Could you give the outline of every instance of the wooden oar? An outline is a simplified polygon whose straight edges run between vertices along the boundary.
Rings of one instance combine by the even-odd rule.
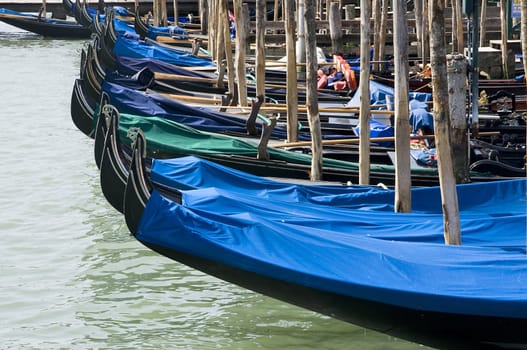
[[[218,84],[218,79],[212,78],[200,77],[196,77],[183,75],[155,72],[153,77],[158,80],[180,81],[201,82],[214,84]],[[278,84],[266,83],[265,86],[271,88],[287,89],[285,84]],[[297,88],[305,90],[305,86],[300,86]],[[256,84],[248,81],[248,85],[254,85]],[[225,78],[222,82],[226,83],[228,82]],[[194,70],[198,70],[195,67]]]
[[[218,79],[212,78],[198,77],[182,75],[165,73],[157,72],[154,73],[154,78],[158,80],[184,81],[195,82],[204,82],[213,84],[218,83]]]
[[[217,67],[215,66],[188,66],[190,67],[185,67],[186,70],[195,71],[213,71],[211,72],[217,71]]]
[[[171,94],[159,94],[166,97],[195,104],[201,107],[215,107],[217,103],[222,103],[221,99],[202,97]],[[350,107],[340,106],[338,107],[320,107],[318,111],[329,113],[359,113],[359,107]],[[260,111],[275,112],[283,112],[287,111],[287,106],[284,104],[264,104],[260,109]],[[374,114],[379,114],[390,115],[394,114],[394,111],[384,110],[369,110]],[[247,110],[251,106],[221,106],[222,108]],[[307,112],[307,106],[303,105],[297,107],[299,112]]]
[[[196,103],[201,103],[206,105],[204,106],[214,106],[219,103],[221,104],[223,102],[221,98],[222,97],[217,98],[213,97],[211,98],[207,97],[193,96],[182,95],[170,94],[159,94],[161,95],[169,98],[174,99],[185,102]]]

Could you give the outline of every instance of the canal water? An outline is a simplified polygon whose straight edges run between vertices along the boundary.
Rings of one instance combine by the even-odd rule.
[[[99,188],[98,172],[93,159],[93,141],[76,129],[70,118],[70,100],[74,79],[78,77],[80,56],[84,41],[49,40],[0,23],[0,161],[0,349],[289,349],[424,349],[424,347],[323,316],[252,292],[209,276],[172,261],[147,249],[131,237],[121,215],[108,205]]]

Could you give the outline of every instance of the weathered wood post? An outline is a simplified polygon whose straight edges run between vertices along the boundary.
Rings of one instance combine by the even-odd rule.
[[[380,30],[379,37],[379,48],[378,46],[379,54],[380,61],[384,60],[385,55],[386,39],[386,31],[388,19],[388,9],[390,0],[383,0],[382,2]],[[381,63],[378,70],[383,71],[387,65],[385,63]]]
[[[461,238],[459,212],[455,178],[454,177],[452,159],[452,151],[450,143],[450,122],[448,100],[448,85],[446,79],[447,74],[446,63],[446,54],[444,8],[444,0],[430,0],[430,44],[432,79],[433,97],[434,104],[433,107],[436,148],[438,160],[438,170],[439,174],[441,198],[443,211],[444,233],[445,243],[458,245],[461,244]]]
[[[510,71],[508,56],[509,55],[508,48],[508,6],[509,2],[505,0],[500,0],[500,8],[501,30],[501,44],[502,66],[502,78],[507,79],[511,76],[509,75]]]
[[[208,49],[210,52],[213,60],[217,60],[216,31],[217,33],[216,26],[216,7],[215,5],[216,1],[212,0],[207,0],[208,6]]]
[[[307,63],[306,72],[306,103],[308,114],[308,118],[311,136],[312,158],[310,180],[317,181],[322,179],[322,146],[320,118],[318,105],[317,82],[317,73],[318,67],[317,63],[316,36],[316,24],[315,20],[316,8],[316,0],[306,0],[305,14],[306,40],[306,59]]]
[[[274,0],[273,17],[274,22],[278,22],[279,18],[279,16],[278,15],[281,1],[279,0]],[[277,30],[275,30],[275,33],[277,33]]]
[[[159,1],[161,0],[153,0],[153,5],[152,3],[153,9],[152,7],[153,13],[153,22],[154,26],[159,26],[160,24],[160,18],[159,14],[160,10],[159,11],[160,7]]]
[[[479,105],[478,105],[479,89],[479,32],[477,28],[479,21],[479,1],[473,1],[471,5],[468,1],[468,6],[464,9],[472,24],[471,27],[471,46],[469,56],[471,58],[470,81],[470,103],[471,101],[470,110],[471,108],[470,117],[470,126],[473,137],[477,137],[479,130]]]
[[[415,0],[420,3],[421,10],[418,15],[418,13],[416,8],[416,19],[419,15],[419,20],[422,26],[422,34],[420,40],[421,46],[421,50],[419,53],[421,56],[421,63],[424,70],[426,65],[429,61],[430,48],[430,44],[429,40],[430,38],[429,31],[430,27],[429,16],[429,9],[428,0]]]
[[[39,15],[43,18],[46,18],[47,16],[47,4],[46,0],[43,0],[42,3],[42,5],[41,10]]]
[[[256,0],[256,63],[256,96],[265,96],[265,43],[264,39],[265,33],[265,24],[266,4],[266,0]]]
[[[230,35],[230,25],[228,13],[228,0],[221,0],[220,5],[220,20],[223,24],[222,28],[223,32],[223,38],[225,57],[227,66],[228,82],[228,90],[231,94],[235,94],[235,72],[233,59],[232,48],[232,41]],[[233,102],[237,102],[235,97]]]
[[[298,20],[297,25],[297,36],[296,49],[297,63],[301,63],[297,67],[297,80],[305,80],[305,66],[302,64],[306,63],[306,54],[305,31],[305,20],[304,22],[305,5],[304,0],[297,0],[297,16]]]
[[[178,5],[177,0],[173,0],[173,11],[174,25],[178,25],[179,24],[178,17]]]
[[[451,27],[452,25],[451,40],[452,45],[451,48],[451,52],[458,52],[457,50],[458,44],[457,23],[457,16],[458,18],[457,9],[457,0],[452,0],[450,1],[451,5]],[[448,0],[447,3],[448,5]]]
[[[467,72],[467,61],[464,55],[460,54],[447,55],[447,73],[449,101],[449,107],[451,126],[451,140],[453,159],[454,175],[457,183],[465,183],[470,181],[468,165],[469,160],[468,131],[466,105],[466,97],[467,86],[466,82]]]
[[[424,0],[423,3],[423,17],[425,32],[423,38],[423,52],[422,57],[425,64],[429,62],[430,62],[430,50],[431,52],[430,45],[430,34],[429,29],[431,26],[430,21],[431,23],[430,16],[430,9],[429,1],[431,0]]]
[[[159,11],[160,11],[159,15],[160,21],[160,26],[167,26],[167,5],[166,0],[161,0],[160,3]]]
[[[295,30],[296,26],[295,13],[295,0],[285,0],[285,20],[286,42],[287,72],[286,78],[287,92],[287,142],[297,142],[298,140],[298,83],[296,67],[296,57],[295,48],[296,44],[295,39]]]
[[[522,0],[521,3],[521,33],[520,33],[522,52],[523,57],[526,58],[527,56],[527,0]],[[523,59],[523,64],[524,72],[527,72],[527,59]],[[523,81],[527,83],[527,75],[525,75]]]
[[[344,15],[345,20],[353,20],[355,17],[355,5],[353,4],[349,4],[344,6],[344,11],[345,17]],[[350,29],[346,29],[346,34],[348,34],[352,31]]]
[[[210,0],[199,0],[199,4],[200,8],[199,7],[200,15],[200,32],[203,36],[204,35],[208,33],[208,11],[209,7],[208,2]],[[210,47],[207,48],[210,50]]]
[[[461,12],[462,4],[462,0],[452,0],[452,52],[463,53],[464,47],[464,39],[463,35],[464,31],[462,19],[462,10]]]
[[[407,7],[406,0],[394,0],[393,7],[393,19],[395,79],[394,88],[395,94],[395,144],[396,154],[395,201],[394,206],[396,212],[411,212],[411,184],[410,161],[409,114],[409,85],[408,78],[409,74],[408,55],[408,42]]]
[[[487,9],[487,0],[482,0],[481,3],[480,21],[479,24],[479,36],[480,34],[479,42],[479,46],[482,47],[486,46],[486,29]]]
[[[381,8],[382,0],[372,0],[372,7],[373,29],[373,62],[379,62],[381,59],[379,47],[380,43],[380,30],[382,14]],[[380,63],[374,63],[372,65],[374,71],[380,71]]]
[[[330,34],[332,46],[332,53],[340,53],[343,51],[342,38],[342,22],[340,10],[338,2],[331,2],[329,8],[328,17],[330,30]]]
[[[418,56],[422,56],[423,46],[423,38],[425,30],[424,25],[424,21],[423,17],[428,14],[423,14],[423,1],[427,0],[414,0],[414,10],[415,22],[415,26],[417,41],[417,52]],[[420,62],[423,64],[424,68],[424,62]]]
[[[225,22],[223,18],[222,7],[223,7],[221,1],[216,1],[215,8],[215,21],[214,25],[215,29],[214,34],[215,32],[215,52],[216,64],[219,71],[222,69],[223,61],[226,58],[225,53],[225,40],[223,27],[225,26]],[[223,79],[219,79],[217,84],[219,88],[224,88]]]
[[[248,106],[247,95],[247,85],[245,61],[248,47],[247,42],[247,36],[249,24],[249,10],[247,4],[243,4],[242,0],[234,0],[234,14],[236,22],[236,35],[235,39],[236,43],[235,57],[236,75],[237,84],[238,104],[241,106]]]
[[[359,159],[359,184],[369,184],[370,168],[370,91],[369,86],[370,64],[370,21],[371,11],[370,0],[360,0],[360,6],[361,10],[360,15],[360,68],[359,87],[360,101],[359,124],[360,128]]]

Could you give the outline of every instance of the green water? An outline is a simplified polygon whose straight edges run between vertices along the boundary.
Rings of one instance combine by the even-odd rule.
[[[121,215],[108,205],[100,191],[97,169],[93,163],[93,142],[74,127],[70,115],[70,98],[74,80],[78,75],[82,41],[47,40],[23,32],[0,22],[0,162],[0,349],[289,349],[420,349],[424,347],[370,331],[271,299],[208,276],[172,261],[145,248],[130,236]]]

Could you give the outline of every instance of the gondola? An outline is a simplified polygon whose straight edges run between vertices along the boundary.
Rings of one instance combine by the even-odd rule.
[[[186,65],[181,66],[150,57],[134,57],[137,55],[114,55],[106,45],[108,39],[104,36],[95,38],[93,42],[97,40],[97,44],[89,45],[98,47],[94,52],[94,58],[93,62],[88,62],[96,65],[97,72],[106,71],[117,71],[125,75],[131,76],[136,75],[137,79],[143,81],[143,85],[157,85],[157,88],[149,87],[152,89],[160,88],[163,84],[166,88],[175,87],[175,92],[186,90],[192,92],[209,93],[213,94],[226,93],[228,88],[219,86],[220,77],[216,74],[207,73],[206,71],[198,71],[187,69]],[[318,91],[318,97],[319,101],[328,102],[345,103],[350,100],[350,96],[346,96],[333,91],[324,89]],[[266,87],[266,96],[270,99],[279,102],[285,102],[286,91],[285,87]],[[248,88],[248,95],[253,98],[256,97],[255,86],[249,83]],[[105,78],[105,73],[94,75],[100,85]],[[299,102],[305,101],[305,91],[299,91]],[[167,73],[164,78],[155,73]],[[171,79],[172,75],[179,76],[179,79]],[[183,78],[185,76],[191,77],[188,81]],[[199,82],[197,78],[203,78]]]
[[[85,39],[90,38],[92,32],[90,28],[87,28],[74,21],[44,18],[34,15],[27,14],[5,9],[0,9],[0,20],[8,24],[30,32],[50,38],[77,39]]]
[[[104,32],[104,24],[102,20],[101,22],[101,14],[98,9],[93,19],[92,31],[94,35],[93,34],[94,38],[96,36],[100,37]]]
[[[414,189],[412,193],[413,213],[393,213],[394,192],[376,187],[316,186],[296,185],[257,177],[198,158],[188,157],[168,160],[154,159],[150,165],[145,164],[145,139],[138,132],[124,195],[124,216],[129,229],[138,241],[160,254],[216,277],[268,296],[373,330],[428,346],[445,349],[527,348],[527,291],[524,281],[527,275],[526,242],[526,183],[525,179],[458,186],[463,243],[459,248],[445,245],[443,235],[443,221],[439,187]]]
[[[100,106],[111,103],[119,112],[147,117],[159,117],[185,124],[200,130],[241,137],[251,137],[256,139],[260,137],[266,117],[258,117],[260,110],[259,103],[254,104],[247,115],[243,115],[219,111],[213,107],[196,107],[163,95],[157,94],[145,93],[106,81],[103,85],[103,91]],[[338,158],[343,160],[358,161],[358,143],[354,145],[349,145],[344,149],[330,146],[324,147],[323,154],[329,158]],[[322,124],[322,138],[326,140],[357,138],[353,127],[337,129]],[[378,146],[372,142],[370,153],[371,161],[379,164],[391,162],[388,153],[394,147]],[[287,126],[281,121],[269,132],[269,140],[280,142],[287,138]],[[389,136],[393,135],[391,128],[384,127],[377,125],[372,131],[372,135],[382,137],[383,133]],[[308,127],[302,127],[298,132],[298,138],[305,141],[310,140],[311,136]],[[297,148],[297,152],[304,152],[304,148]]]
[[[94,100],[84,91],[85,87],[85,81],[82,79],[75,79],[72,91],[72,94],[70,104],[70,113],[73,117],[72,120],[75,126],[88,137],[94,137],[94,119],[95,108],[91,106],[96,106],[96,101]]]
[[[141,40],[144,40],[148,35],[149,27],[141,20],[140,15],[140,11],[137,11],[134,17],[134,28],[136,32],[139,36]]]
[[[94,64],[96,69],[93,70],[100,73],[96,74],[88,74],[86,80],[88,83],[87,90],[94,91],[92,94],[92,100],[96,100],[98,97],[100,88],[99,84],[90,83],[92,77],[97,75],[100,80],[105,79],[101,76],[104,74],[102,68],[98,68],[98,64]],[[327,152],[327,154],[332,153],[331,156],[340,159],[350,160],[350,157],[356,157],[357,155],[350,152],[349,148],[341,152],[337,151],[337,147],[333,147],[331,152]],[[374,156],[378,155],[384,159],[382,161],[375,159],[372,161],[379,161],[379,163],[390,163],[390,160],[385,150],[381,152],[373,152]],[[483,147],[479,146],[471,148],[472,155],[474,155],[476,151],[483,149],[483,152],[489,152],[486,150],[493,150],[494,153],[498,147],[490,146],[485,146]],[[94,110],[94,106],[90,108],[74,108],[78,111]],[[94,116],[88,115],[91,121],[90,123],[80,123],[78,124],[93,125],[92,118]],[[473,162],[482,159],[478,156],[471,157]],[[494,167],[480,167],[477,169],[497,169]],[[516,155],[522,150],[517,151],[509,153]],[[144,82],[149,79],[140,78],[142,79],[138,79]],[[71,101],[79,102],[82,100],[76,99]],[[309,148],[305,148],[304,152],[309,152]],[[513,167],[519,168],[516,163]],[[150,76],[152,76],[153,72],[149,72]],[[182,86],[182,89],[189,90]],[[143,86],[144,89],[149,84]],[[89,134],[93,135],[91,130]],[[504,148],[503,151],[509,151]],[[517,159],[522,157],[516,157]]]
[[[125,151],[130,148],[131,142],[129,136],[134,134],[138,128],[142,130],[148,141],[147,156],[158,158],[170,158],[194,155],[230,167],[257,175],[304,180],[310,180],[311,162],[311,155],[273,148],[271,144],[244,137],[238,137],[201,131],[163,118],[153,117],[143,117],[119,113],[114,111],[108,116],[98,119],[94,151],[96,160],[100,168],[102,189],[108,200],[117,210],[121,211],[122,193],[116,190],[125,186],[122,181],[126,176],[130,154]],[[343,183],[357,183],[359,174],[358,163],[323,157],[322,180]],[[391,187],[395,185],[395,166],[386,164],[370,164],[370,183]],[[437,168],[418,166],[411,169],[412,186],[418,187],[439,185],[439,178]],[[498,176],[494,174],[472,172],[469,179],[473,182],[489,182],[513,178],[510,176]],[[264,129],[263,134],[269,131]]]
[[[220,111],[217,109],[230,108],[223,104],[216,107],[203,105],[194,106],[185,101],[192,101],[193,97],[181,96],[181,100],[158,93],[147,93],[128,88],[117,83],[105,81],[102,88],[107,102],[113,105],[122,113],[146,116],[157,116],[169,119],[202,130],[216,132],[236,136],[259,136],[262,128],[256,124],[256,113],[267,113],[261,109],[273,104],[262,107],[257,103],[252,106],[251,114],[243,115]],[[522,168],[524,164],[525,144],[501,146],[476,139],[470,139],[470,162],[473,163],[479,160],[488,159],[516,168]],[[371,129],[370,162],[378,164],[391,164],[390,152],[394,152],[393,143],[384,138],[384,142],[377,142],[377,139],[393,136],[393,129],[372,120]],[[327,140],[356,138],[357,134],[354,128],[350,125],[337,128],[333,123],[328,123],[323,113],[332,114],[321,109],[321,123],[322,139]],[[325,145],[323,149],[323,155],[329,158],[358,162],[358,143],[349,143],[344,145]],[[270,135],[270,140],[283,140],[287,138],[287,125],[279,118]],[[309,141],[311,137],[304,114],[299,114],[299,121],[302,126],[298,131],[298,141]],[[299,148],[289,147],[288,149],[310,154],[310,144]],[[419,150],[413,150],[414,155],[419,159]]]
[[[111,21],[107,23],[108,31],[112,35],[107,34],[101,42],[102,52],[105,57],[100,61],[105,62],[109,62],[114,61],[109,65],[115,68],[115,56],[123,56],[133,58],[144,58],[146,57],[181,67],[217,67],[211,62],[209,57],[203,57],[194,55],[188,48],[179,48],[175,46],[168,47],[152,41],[153,40],[139,40],[140,35],[127,26],[120,31],[115,28],[115,23],[119,23],[119,21]],[[348,99],[355,92],[355,88],[343,89],[345,90],[323,89],[319,89],[319,99]],[[276,87],[275,95],[280,95],[283,101],[285,94],[285,85],[282,78],[281,82],[284,87]],[[270,79],[276,79],[276,70],[268,68],[266,74]],[[248,91],[249,95],[255,89],[249,86]],[[284,71],[279,76],[284,77]],[[121,32],[122,35],[117,34]]]
[[[139,36],[140,40],[150,39],[151,40],[156,40],[158,36],[171,38],[176,39],[184,40],[188,39],[188,35],[187,31],[183,28],[179,27],[176,23],[170,26],[159,27],[148,24],[144,22],[141,18],[139,12],[142,12],[138,10],[134,17],[134,23],[133,27],[135,31]]]
[[[112,46],[108,46],[109,39],[107,34],[101,36],[97,35],[92,42],[89,49],[94,48],[93,60],[88,60],[87,63],[95,66],[90,69],[97,73],[89,78],[95,78],[99,83],[89,82],[93,86],[102,84],[105,77],[106,71],[112,71],[117,70],[127,75],[133,75],[146,67],[153,72],[148,73],[144,70],[140,77],[143,81],[156,79],[152,83],[161,83],[166,86],[174,86],[178,89],[200,92],[216,93],[226,93],[226,87],[218,87],[219,77],[215,75],[204,72],[200,72],[188,70],[182,67],[149,57],[135,57],[114,55]],[[349,101],[350,96],[342,96],[331,91],[319,90],[319,101],[339,101],[343,103]],[[266,96],[279,102],[285,102],[285,88],[277,87],[271,87],[266,90]],[[155,77],[155,73],[167,73],[171,75],[188,76],[195,81],[187,81],[183,79],[172,80],[171,78]],[[250,96],[255,97],[255,87],[249,84],[248,91]],[[304,92],[300,91],[299,96],[300,100],[306,97]],[[197,82],[195,78],[202,78],[203,82]],[[215,79],[216,83],[211,82]],[[128,42],[136,42],[132,40]]]
[[[86,49],[86,60],[82,68],[82,92],[80,83],[76,85],[72,94],[72,104],[76,106],[72,110],[78,112],[94,110],[97,106],[82,106],[83,103],[97,101],[100,97],[102,85],[106,79],[113,79],[126,86],[142,90],[148,89],[159,92],[193,95],[226,94],[227,90],[211,82],[210,75],[201,72],[193,71],[149,58],[132,58],[118,56],[112,59],[113,70],[104,63],[105,51],[100,43],[103,38],[96,35]],[[319,99],[322,103],[333,103],[341,105],[348,103],[350,99],[320,92]],[[265,93],[269,100],[280,102],[285,102],[284,89],[276,88],[268,88]],[[71,115],[76,124],[89,125],[93,119],[92,115],[80,113]],[[182,79],[165,81],[160,79],[156,79],[154,70],[161,73],[174,74],[180,76],[188,76],[189,80]],[[248,89],[250,97],[256,98],[254,85]],[[305,93],[299,93],[300,103],[305,97]],[[84,99],[80,98],[81,92],[90,95]],[[193,81],[197,78],[204,81]]]
[[[110,73],[107,78],[105,71],[109,69],[99,62],[99,56],[94,48],[98,45],[99,38],[95,37],[91,44],[83,51],[86,57],[85,62],[81,68],[81,79],[76,82],[73,87],[71,102],[71,116],[75,126],[83,125],[79,129],[87,135],[93,136],[93,126],[94,124],[92,111],[96,109],[96,105],[101,95],[101,87],[106,79],[112,79],[135,89],[152,89],[159,92],[173,93],[186,91],[188,95],[192,94],[192,91],[209,93],[224,94],[227,90],[207,84],[188,82],[181,82],[168,86],[150,79],[144,79],[144,74],[141,76],[142,80],[132,77],[121,76],[118,72]],[[148,68],[156,64],[148,59],[134,59],[120,58],[116,60],[117,69],[122,69],[127,73],[133,73],[131,66]],[[162,70],[166,68],[173,72],[184,73],[180,68],[161,64],[157,64],[157,67]],[[193,76],[203,76],[198,73],[187,72]],[[91,125],[89,129],[85,128]]]
[[[66,15],[71,17],[75,17],[74,12],[75,3],[70,0],[62,0],[63,9],[64,9]]]
[[[76,9],[78,5],[79,11],[79,19],[77,19],[77,16],[75,17],[79,23],[88,28],[93,28],[94,17],[98,12],[99,11],[93,9],[89,9],[87,5],[85,0],[84,0],[81,5],[79,0],[77,0],[76,5]]]
[[[106,85],[106,92],[110,96],[109,100],[116,105],[120,111],[138,115],[157,115],[181,121],[183,115],[187,121],[191,118],[199,118],[201,122],[195,124],[199,129],[213,131],[207,128],[207,120],[216,117],[215,113],[226,122],[219,126],[222,132],[229,133],[230,125],[239,119],[242,129],[237,130],[238,135],[247,133],[245,121],[238,116],[210,111],[203,107],[195,109],[185,106],[181,103],[154,93],[146,94],[133,89],[143,90],[151,85],[142,85],[145,79],[141,79],[130,88],[126,86],[121,86],[119,79],[115,82],[103,80],[103,85]],[[470,159],[471,163],[484,159],[490,159],[519,169],[523,167],[525,147],[515,147],[511,145],[501,146],[478,140],[470,140]],[[96,106],[81,107],[87,100],[78,98],[83,88],[80,84],[76,84],[72,99],[72,105],[77,106],[73,109],[77,114],[72,114],[72,118],[79,119],[74,123],[87,126],[94,125],[92,112]],[[323,138],[327,139],[338,138],[353,138],[356,134],[351,124],[343,125],[337,128],[335,124],[329,122],[321,112]],[[351,161],[357,161],[358,157],[357,145],[338,146],[324,147],[324,155],[330,158]],[[370,161],[379,164],[391,164],[390,151],[394,152],[393,146],[385,145],[379,146],[372,142],[370,153]],[[385,127],[379,126],[372,128],[372,137],[393,136],[392,132]],[[100,87],[93,87],[91,83],[83,82],[88,90],[97,92],[90,99],[94,105],[100,94]],[[273,131],[273,137],[280,139],[285,139],[286,132],[278,127]],[[477,171],[488,172],[497,167],[482,167],[480,164]],[[310,147],[306,146],[293,149],[301,152],[310,153]],[[92,69],[88,69],[86,74],[88,78],[93,75]],[[188,87],[183,84],[180,91],[185,92]],[[512,168],[505,167],[499,174],[506,172]],[[423,122],[411,122],[419,126],[424,126]],[[93,136],[93,130],[89,129],[87,135]],[[100,71],[96,63],[93,70]],[[139,105],[145,106],[143,111]],[[300,139],[304,140],[300,131]],[[374,90],[373,95],[379,95]],[[302,121],[307,125],[307,120]],[[511,177],[514,172],[510,172]]]

